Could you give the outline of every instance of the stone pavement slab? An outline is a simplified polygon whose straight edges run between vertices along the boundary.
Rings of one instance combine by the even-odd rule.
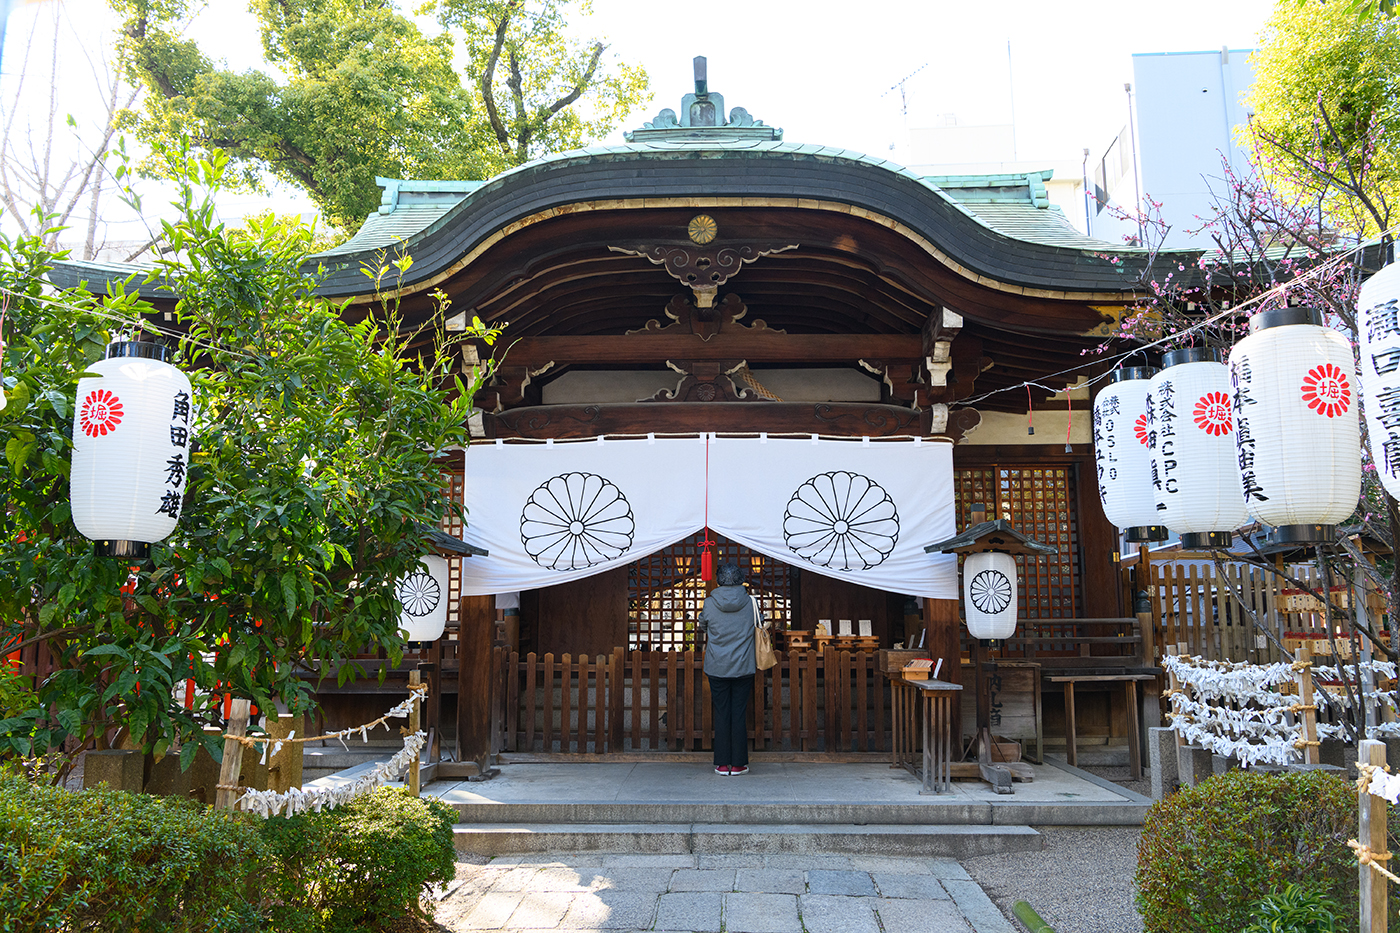
[[[804,877],[804,872],[795,870],[760,869],[756,870],[741,870],[737,872],[734,890],[742,892],[785,894],[802,894],[806,892],[806,883]]]
[[[802,933],[802,926],[798,913],[798,899],[795,895],[755,893],[732,893],[724,896],[724,927],[727,933]]]
[[[872,876],[882,898],[917,899],[928,899],[945,900],[950,896],[943,885],[931,875],[907,874],[888,872],[875,872]]]
[[[564,930],[649,930],[655,917],[659,898],[658,894],[610,889],[580,894],[576,897],[560,925]]]
[[[971,923],[978,933],[1014,933],[1014,928],[976,882],[948,880],[944,884],[962,913]]]
[[[668,893],[660,896],[655,926],[657,930],[687,930],[696,933],[719,933],[721,927],[722,895],[718,893],[700,892]]]
[[[670,891],[675,892],[729,892],[734,889],[735,869],[681,869],[675,871],[670,882]]]
[[[555,929],[568,912],[575,895],[564,892],[537,891],[525,893],[517,907],[503,928],[511,930]]]
[[[858,896],[875,896],[876,890],[869,873],[860,871],[809,870],[806,875],[809,893],[816,894]]]
[[[876,902],[873,898],[808,894],[798,898],[803,925],[807,933],[880,933],[873,907]]]
[[[876,909],[885,930],[890,931],[930,933],[974,933],[964,917],[953,900],[943,901],[902,899],[880,901]],[[980,929],[974,932],[983,933]]]

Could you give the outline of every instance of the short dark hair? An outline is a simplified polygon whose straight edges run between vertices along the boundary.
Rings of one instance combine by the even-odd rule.
[[[718,566],[717,583],[721,586],[736,586],[745,584],[746,576],[737,563],[725,563]]]

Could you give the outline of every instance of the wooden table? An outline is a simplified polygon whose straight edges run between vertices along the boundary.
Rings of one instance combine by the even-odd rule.
[[[1052,675],[1046,678],[1049,682],[1064,684],[1066,735],[1066,761],[1071,766],[1077,766],[1076,729],[1074,695],[1075,683],[1122,683],[1126,702],[1130,773],[1132,780],[1140,780],[1143,773],[1137,707],[1137,682],[1156,680],[1156,675],[1146,673],[1076,674]]]
[[[903,767],[922,781],[921,794],[950,793],[953,740],[951,733],[953,701],[963,686],[938,680],[926,679],[912,680],[892,675],[891,684],[893,732],[892,767]]]

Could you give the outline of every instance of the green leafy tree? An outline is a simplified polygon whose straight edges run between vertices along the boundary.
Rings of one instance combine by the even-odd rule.
[[[195,6],[187,0],[109,0],[123,18],[122,56],[131,76],[149,88],[143,112],[132,117],[148,142],[186,137],[229,154],[238,182],[257,187],[265,173],[305,189],[334,224],[353,229],[379,204],[375,177],[482,179],[550,150],[578,146],[613,129],[632,107],[648,97],[645,71],[605,58],[603,43],[580,44],[566,31],[574,0],[448,0],[425,7],[436,10],[442,31],[428,36],[390,0],[249,0],[260,25],[266,62],[284,77],[258,70],[236,73],[218,65],[180,31]],[[576,10],[588,13],[586,0]]]
[[[1257,73],[1247,98],[1254,112],[1250,129],[1263,154],[1263,167],[1277,182],[1310,195],[1330,224],[1347,233],[1377,233],[1387,229],[1400,191],[1400,24],[1391,14],[1363,15],[1365,4],[1282,1],[1266,26],[1259,51],[1252,58]]]
[[[162,231],[178,257],[165,260],[156,274],[180,298],[175,317],[184,330],[176,357],[196,389],[197,418],[183,513],[178,530],[137,568],[97,556],[71,523],[67,491],[74,384],[114,334],[143,330],[142,304],[126,294],[99,305],[83,291],[44,295],[41,276],[56,258],[36,237],[0,244],[0,284],[10,296],[4,366],[7,406],[0,414],[0,435],[9,467],[0,477],[0,537],[0,641],[45,642],[56,660],[56,671],[33,687],[35,706],[8,710],[0,724],[0,752],[32,757],[63,745],[71,751],[123,726],[140,746],[161,755],[178,739],[187,764],[215,711],[205,700],[186,710],[181,687],[189,680],[213,700],[228,691],[268,709],[278,700],[295,712],[311,707],[314,680],[333,673],[341,683],[358,675],[354,656],[383,649],[396,660],[402,649],[394,584],[425,552],[425,534],[450,508],[437,461],[448,447],[466,443],[464,426],[475,387],[449,374],[441,311],[406,337],[391,305],[349,324],[342,308],[310,296],[314,282],[300,271],[311,232],[266,214],[237,231],[216,222],[212,201],[228,162],[218,151],[209,156],[176,155],[167,173],[180,187],[180,218]],[[366,272],[377,279],[411,263],[407,257]],[[463,336],[493,341],[496,333],[475,322]]]

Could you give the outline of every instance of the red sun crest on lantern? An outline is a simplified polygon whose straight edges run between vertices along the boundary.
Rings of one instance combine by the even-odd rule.
[[[84,433],[91,437],[104,436],[114,430],[123,418],[123,407],[118,397],[106,389],[98,389],[89,393],[84,399],[79,411],[79,424]]]
[[[1146,446],[1149,444],[1149,434],[1148,419],[1146,413],[1138,416],[1134,423],[1135,434],[1140,443]]]
[[[1305,377],[1301,388],[1302,400],[1315,412],[1330,418],[1343,414],[1349,409],[1352,396],[1352,392],[1347,374],[1340,368],[1329,363],[1312,368]]]
[[[1218,437],[1229,433],[1232,427],[1232,417],[1229,399],[1224,392],[1209,392],[1202,396],[1194,407],[1193,418],[1195,423],[1201,430]]]

